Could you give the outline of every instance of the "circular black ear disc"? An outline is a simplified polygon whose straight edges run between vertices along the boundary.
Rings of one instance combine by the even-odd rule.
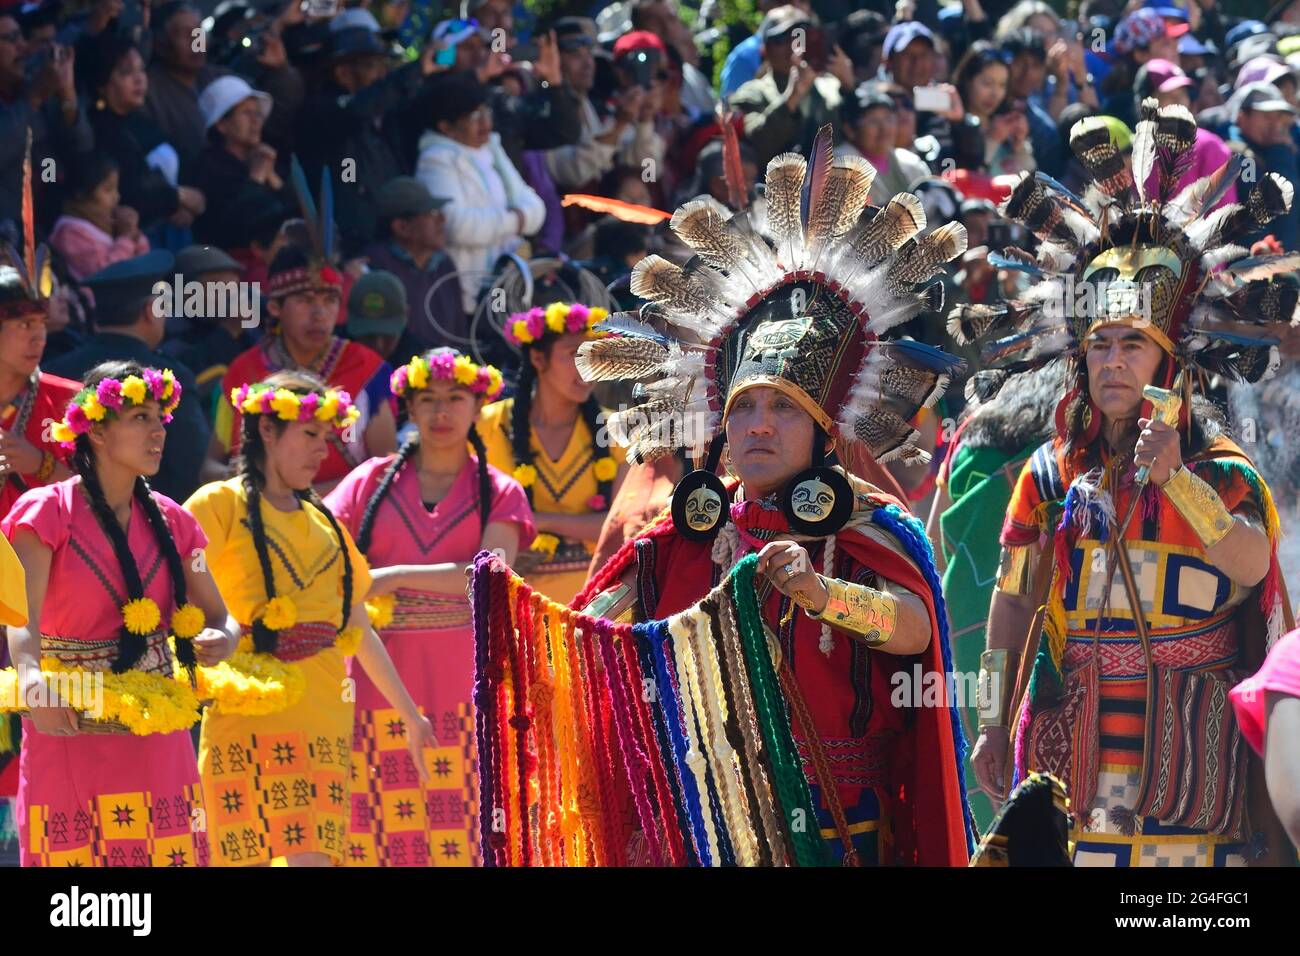
[[[726,487],[716,473],[725,439],[724,435],[717,435],[712,443],[704,467],[691,471],[675,486],[672,496],[671,513],[675,528],[687,540],[704,541],[711,540],[728,520],[730,500]]]
[[[697,469],[686,475],[673,490],[671,512],[675,528],[685,538],[696,541],[705,541],[713,538],[727,521],[729,514],[729,496],[723,483],[717,475],[706,469]]]
[[[788,483],[782,497],[781,508],[792,530],[808,535],[823,536],[833,534],[843,527],[852,513],[854,498],[853,489],[843,474],[828,466],[823,465],[808,468],[795,475]]]

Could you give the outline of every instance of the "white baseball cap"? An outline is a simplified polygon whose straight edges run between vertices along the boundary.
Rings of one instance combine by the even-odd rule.
[[[246,99],[253,98],[259,103],[263,120],[269,116],[273,103],[271,96],[263,91],[255,90],[242,78],[236,75],[226,75],[216,79],[203,89],[198,98],[198,105],[204,119],[205,131],[209,130],[237,105]]]

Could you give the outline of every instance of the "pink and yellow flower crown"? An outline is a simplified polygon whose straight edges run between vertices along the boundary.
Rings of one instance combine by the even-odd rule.
[[[72,445],[78,436],[87,433],[94,423],[117,417],[127,407],[141,405],[150,400],[157,401],[161,407],[164,422],[170,423],[173,413],[181,400],[182,387],[170,369],[161,370],[146,368],[140,376],[131,375],[123,379],[105,378],[92,387],[82,388],[66,406],[64,420],[53,425],[52,434],[53,439],[65,445]]]
[[[513,344],[523,346],[534,344],[548,334],[585,333],[600,335],[604,333],[592,332],[595,325],[606,320],[609,315],[608,310],[600,307],[589,307],[580,303],[553,303],[543,308],[539,306],[510,316],[505,327],[506,338]]]
[[[436,379],[453,381],[492,401],[499,397],[503,386],[502,375],[496,367],[487,364],[479,365],[467,356],[447,347],[441,347],[413,357],[410,361],[393,372],[390,379],[391,390],[396,395],[407,399],[411,393],[427,387],[431,380]]]
[[[230,399],[233,406],[244,415],[273,414],[285,422],[308,422],[314,420],[331,425],[335,430],[342,430],[355,422],[360,417],[360,410],[355,406],[349,393],[340,389],[313,390],[304,394],[282,387],[278,388],[262,383],[250,383],[231,390]]]

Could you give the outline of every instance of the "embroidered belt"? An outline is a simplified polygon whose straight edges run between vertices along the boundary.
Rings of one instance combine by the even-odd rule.
[[[88,671],[109,671],[118,655],[118,638],[103,640],[90,640],[42,635],[41,644],[41,656],[57,659],[66,666]],[[161,630],[145,636],[146,649],[132,669],[150,673],[172,676],[173,666],[167,633]]]
[[[319,621],[301,623],[280,631],[274,655],[279,660],[289,662],[306,659],[334,645],[338,639],[339,633],[337,626],[330,622]],[[242,635],[251,642],[253,630],[248,626],[242,626]]]
[[[889,773],[897,739],[892,736],[873,736],[860,738],[843,738],[821,737],[821,745],[831,769],[831,775],[835,783],[844,786],[867,787],[883,787],[889,784]],[[805,775],[809,781],[817,781],[811,755],[805,739],[796,737],[795,742]]]
[[[383,631],[423,631],[468,626],[472,623],[471,608],[467,599],[454,597],[421,590],[399,589],[394,592],[395,601],[392,620]]]
[[[1154,666],[1176,670],[1219,670],[1230,666],[1236,661],[1239,650],[1236,622],[1230,617],[1200,631],[1190,633],[1186,630],[1171,632],[1151,631],[1150,638]],[[1098,648],[1102,679],[1141,678],[1147,674],[1142,644],[1136,635],[1119,637],[1102,635]],[[1093,636],[1069,634],[1062,662],[1067,672],[1082,666],[1091,659]]]

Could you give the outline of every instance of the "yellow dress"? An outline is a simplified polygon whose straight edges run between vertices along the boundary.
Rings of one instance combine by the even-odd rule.
[[[27,622],[27,604],[25,588],[25,571],[7,538],[0,534],[0,625],[24,626]]]
[[[258,717],[224,713],[216,703],[207,708],[202,723],[199,760],[214,865],[236,866],[263,863],[288,855],[320,851],[341,865],[347,845],[350,767],[355,700],[340,649],[330,647],[296,662],[307,682],[303,698],[290,709]],[[309,504],[290,514],[261,501],[261,515],[267,536],[277,594],[293,600],[299,622],[341,622],[343,569],[338,540],[326,517]],[[246,627],[266,604],[266,591],[247,519],[247,497],[239,478],[201,487],[184,507],[197,518],[208,538],[206,560],[230,613]],[[344,535],[353,570],[353,603],[361,602],[372,580],[367,562],[344,529]]]
[[[591,468],[595,459],[609,455],[622,467],[626,456],[625,450],[612,444],[607,448],[593,449],[592,437],[585,422],[580,417],[559,460],[551,459],[535,435],[530,437],[537,477],[530,490],[533,511],[579,515],[609,508],[593,509],[587,502],[598,493],[599,485]],[[543,559],[535,552],[543,562],[526,576],[529,584],[555,601],[568,604],[586,584],[587,572],[596,542],[562,539],[553,556]],[[516,466],[511,439],[512,398],[487,405],[481,413],[477,427],[485,443],[489,464],[511,476]]]

